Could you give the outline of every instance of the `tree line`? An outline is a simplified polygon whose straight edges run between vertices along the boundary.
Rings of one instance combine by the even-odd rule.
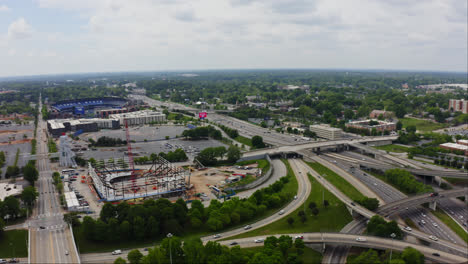
[[[113,138],[105,136],[104,136],[97,138],[97,141],[91,138],[89,138],[89,142],[90,142],[92,147],[112,147],[126,145],[127,143],[127,141],[119,138]]]
[[[385,171],[385,176],[388,181],[398,187],[402,191],[408,194],[412,194],[423,193],[433,191],[432,187],[424,184],[416,180],[414,176],[409,172],[403,169],[394,168],[396,169],[390,169]]]
[[[128,253],[127,258],[130,264],[137,264],[141,263],[150,264],[163,264],[170,263],[172,258],[173,263],[188,264],[202,263],[225,264],[281,264],[285,263],[294,264],[301,264],[305,246],[302,239],[294,239],[289,236],[283,235],[278,238],[274,236],[267,237],[264,242],[264,246],[260,250],[253,252],[243,250],[238,246],[230,247],[224,246],[214,241],[208,241],[205,246],[199,237],[183,241],[178,237],[164,238],[160,245],[148,249],[148,253],[145,257],[138,249],[133,250]],[[122,257],[115,260],[114,264],[122,264],[127,263]]]
[[[204,127],[199,127],[191,129],[185,130],[183,131],[182,136],[189,139],[194,140],[196,140],[209,137],[217,140],[221,140],[222,139],[222,135],[220,131],[216,129],[212,126],[206,126]]]
[[[393,258],[389,263],[390,255],[390,250],[378,250],[370,249],[361,253],[356,257],[350,260],[348,264],[383,264],[387,263],[394,264],[421,264],[425,263],[423,254],[417,250],[411,247],[406,247],[401,253],[393,252]]]
[[[153,161],[156,160],[158,155],[163,158],[170,162],[180,162],[189,160],[185,152],[182,148],[177,148],[177,149],[173,151],[169,151],[168,153],[162,152],[158,153],[160,154],[153,153],[149,156],[135,157],[133,161],[137,164],[145,164]]]
[[[236,197],[222,203],[217,200],[212,200],[209,206],[205,208],[199,200],[193,200],[191,208],[187,208],[186,204],[182,199],[178,199],[174,204],[163,198],[156,200],[147,200],[142,204],[131,205],[125,202],[115,205],[107,202],[102,208],[99,219],[95,220],[90,217],[84,217],[82,222],[78,229],[85,238],[90,241],[102,241],[131,240],[136,241],[153,240],[164,237],[168,233],[179,235],[187,234],[191,232],[197,232],[201,230],[218,231],[253,219],[264,214],[268,209],[278,208],[292,199],[292,193],[280,192],[288,181],[290,176],[285,176],[270,186],[256,191],[251,197],[242,200]]]

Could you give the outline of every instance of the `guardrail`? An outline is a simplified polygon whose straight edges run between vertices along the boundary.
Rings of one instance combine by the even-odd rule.
[[[240,161],[252,160],[261,159],[265,159],[270,163],[270,167],[268,171],[259,177],[254,181],[250,183],[243,185],[241,185],[230,188],[231,189],[235,191],[240,190],[245,190],[255,188],[267,181],[271,176],[272,175],[274,170],[273,165],[271,159],[268,154],[264,154],[262,155],[258,155],[246,157],[239,160]]]

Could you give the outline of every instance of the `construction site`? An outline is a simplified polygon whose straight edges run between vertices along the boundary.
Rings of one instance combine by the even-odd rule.
[[[93,167],[91,163],[88,164],[88,180],[92,182],[98,195],[102,201],[113,201],[128,200],[132,199],[137,200],[152,197],[154,198],[176,196],[185,196],[185,192],[190,186],[190,172],[180,167],[174,165],[160,156],[153,160],[150,169],[135,169],[134,164],[130,136],[128,126],[128,122],[125,118],[124,122],[127,142],[127,160],[121,159],[116,164],[112,158],[112,162],[104,162],[97,164]]]

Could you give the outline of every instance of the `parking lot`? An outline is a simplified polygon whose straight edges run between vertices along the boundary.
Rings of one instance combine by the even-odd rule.
[[[89,206],[89,211],[94,212],[88,215],[94,218],[98,218],[103,204],[98,201],[98,197],[95,195],[94,190],[91,189],[88,184],[81,182],[83,176],[87,175],[87,171],[77,171],[79,174],[76,179],[76,181],[70,181],[69,185],[70,191],[74,191],[80,203],[80,206]]]
[[[178,135],[182,135],[182,132],[188,128],[184,126],[165,125],[159,126],[153,126],[145,125],[143,126],[137,126],[129,127],[129,131],[131,140],[138,142],[142,142],[146,139],[147,141],[160,140],[165,139],[167,135],[171,138],[174,138]],[[105,136],[113,138],[119,138],[126,141],[126,133],[124,128],[115,130],[105,129],[96,132],[88,133],[84,133],[78,137],[86,142],[90,138],[96,140],[100,137]]]
[[[17,150],[20,149],[20,154],[17,165],[21,167],[25,165],[29,159],[29,155],[31,151],[31,145],[30,141],[33,137],[34,123],[23,125],[10,124],[12,125],[0,125],[0,151],[5,152],[6,157],[6,161],[3,167],[1,168],[2,172],[0,178],[3,179],[6,172],[7,166],[13,165],[15,160]],[[26,135],[26,138],[23,136]]]

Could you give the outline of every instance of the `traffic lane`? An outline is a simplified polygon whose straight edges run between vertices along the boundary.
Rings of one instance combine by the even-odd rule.
[[[468,226],[467,222],[468,216],[468,210],[464,204],[460,205],[457,201],[455,201],[452,199],[445,199],[447,200],[442,200],[438,202],[437,206],[439,207],[446,212],[446,214],[450,216],[453,220],[457,222],[463,229],[468,230]]]
[[[120,257],[127,260],[127,256],[130,251],[135,249],[129,249],[127,250],[121,250],[122,252],[121,254],[113,255],[112,252],[93,253],[83,254],[81,256],[81,262],[84,263],[114,263],[115,260]],[[147,248],[136,248],[144,255],[146,255],[150,252],[145,249]]]
[[[381,249],[387,249],[392,248],[393,250],[402,251],[407,247],[412,247],[424,254],[426,258],[438,261],[454,263],[462,263],[467,261],[466,257],[451,254],[428,247],[407,242],[398,240],[377,237],[336,233],[303,233],[299,234],[284,234],[293,237],[300,235],[304,237],[304,243],[316,243],[337,244],[361,247]],[[235,241],[242,247],[253,247],[261,245],[263,243],[256,243],[255,240],[260,239],[265,239],[265,236],[256,236],[258,237],[253,237],[224,241],[220,241],[220,244],[230,246],[231,243]],[[356,241],[357,237],[365,238],[365,241]],[[440,257],[432,255],[434,253],[438,253]],[[279,237],[282,235],[273,235]]]
[[[306,200],[310,193],[311,189],[311,185],[306,173],[302,173],[302,171],[298,170],[296,163],[297,161],[293,159],[289,159],[291,167],[295,173],[295,176],[298,182],[298,186],[297,199],[293,200],[287,205],[282,209],[285,213],[280,216],[278,212],[268,217],[254,223],[251,223],[251,228],[246,230],[244,228],[240,228],[229,231],[222,233],[220,233],[221,237],[219,238],[214,238],[211,236],[201,237],[202,241],[213,241],[228,237],[234,236],[243,233],[253,230],[257,229],[264,226],[276,221],[286,216],[301,206]]]

